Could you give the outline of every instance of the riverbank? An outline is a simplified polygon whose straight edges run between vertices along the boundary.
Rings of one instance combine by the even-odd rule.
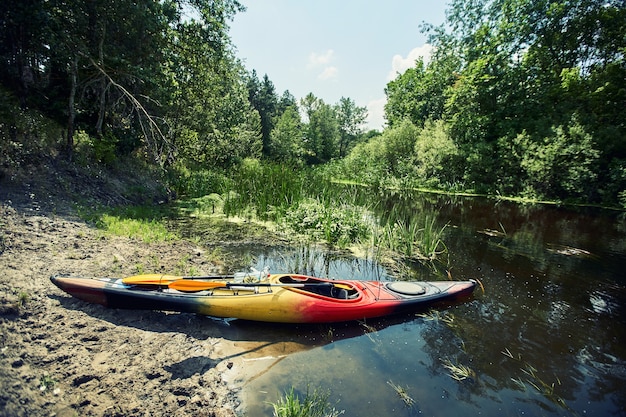
[[[52,285],[49,276],[58,273],[94,276],[123,276],[135,274],[139,265],[148,272],[173,272],[183,265],[202,274],[222,273],[225,265],[216,264],[198,244],[183,240],[164,243],[147,243],[127,238],[105,235],[76,216],[73,196],[80,196],[82,204],[132,202],[132,198],[122,192],[129,185],[106,173],[90,180],[80,173],[61,173],[49,164],[2,178],[0,189],[0,416],[137,416],[152,415],[233,417],[239,404],[235,383],[239,380],[240,355],[255,348],[258,342],[236,340],[227,324],[204,317],[159,312],[111,310],[74,299]],[[144,184],[137,198],[166,198],[158,184]],[[148,181],[145,177],[133,181]]]

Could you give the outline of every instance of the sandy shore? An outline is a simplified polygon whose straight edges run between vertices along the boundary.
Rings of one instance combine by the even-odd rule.
[[[207,249],[187,241],[148,244],[133,239],[106,236],[74,215],[67,193],[57,188],[57,182],[40,180],[36,185],[16,177],[11,183],[5,178],[0,184],[0,416],[232,416],[243,414],[239,397],[241,385],[257,371],[254,358],[278,355],[300,348],[288,341],[268,341],[262,326],[237,325],[196,315],[146,311],[113,310],[76,300],[52,285],[49,278],[52,274],[63,273],[88,276],[124,276],[136,274],[140,268],[145,272],[183,273],[191,269],[200,274],[224,273],[225,265],[217,265],[207,254]],[[87,194],[95,195],[104,191],[92,187],[86,189]],[[41,175],[30,178],[50,178]]]

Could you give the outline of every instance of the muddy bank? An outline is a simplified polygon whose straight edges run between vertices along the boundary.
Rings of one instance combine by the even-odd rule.
[[[234,416],[238,407],[237,386],[243,379],[241,369],[245,354],[266,355],[268,349],[285,349],[279,344],[270,343],[225,322],[195,315],[157,312],[112,310],[73,299],[50,283],[50,275],[60,273],[93,276],[125,276],[137,273],[139,267],[145,272],[183,273],[181,266],[201,274],[224,273],[225,264],[217,265],[207,255],[206,249],[187,241],[149,244],[126,238],[106,236],[73,214],[73,195],[81,195],[82,203],[104,199],[114,203],[130,200],[119,191],[124,188],[107,178],[88,186],[84,179],[67,180],[68,176],[55,172],[6,176],[0,183],[0,415],[5,416]]]

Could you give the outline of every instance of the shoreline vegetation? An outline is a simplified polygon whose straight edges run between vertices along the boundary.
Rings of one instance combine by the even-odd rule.
[[[421,187],[417,186],[413,187],[406,187],[408,188],[390,187],[388,190],[444,195],[464,197],[475,197],[495,200],[506,201],[527,205],[537,204],[542,205],[564,207],[591,208],[625,212],[626,207],[578,202],[576,201],[563,201],[538,199],[530,197],[516,196],[509,196],[498,194],[480,193]],[[359,181],[332,178],[330,181],[338,184],[359,186],[365,188],[372,187],[370,184],[358,182]]]
[[[522,204],[539,204],[560,207],[593,208],[622,211],[622,209],[585,204],[534,200],[526,198],[420,188],[401,188],[375,189],[367,184],[327,177],[324,170],[311,169],[295,171],[290,167],[274,163],[264,164],[257,160],[248,159],[229,173],[210,171],[201,171],[172,182],[168,186],[177,197],[166,204],[136,205],[90,209],[83,207],[79,210],[83,219],[109,234],[139,239],[145,242],[187,239],[198,243],[209,234],[216,243],[220,241],[219,236],[235,223],[245,235],[265,235],[265,241],[308,246],[322,245],[328,250],[341,250],[354,256],[373,259],[393,271],[407,273],[408,264],[420,263],[445,279],[449,262],[445,241],[445,219],[423,217],[419,213],[410,218],[399,218],[392,207],[377,207],[377,203],[362,197],[366,193],[427,193],[439,195],[486,198]],[[203,219],[201,234],[192,226],[193,222]],[[185,229],[185,238],[181,237],[181,227]],[[180,219],[186,224],[181,226]]]
[[[72,317],[82,309],[66,311],[68,301],[50,303],[50,286],[45,274],[62,271],[115,276],[159,271],[188,275],[222,272],[243,266],[245,260],[228,258],[219,246],[252,240],[258,244],[317,245],[338,249],[355,256],[377,256],[377,261],[399,274],[407,274],[403,262],[419,262],[443,279],[447,279],[446,271],[445,226],[433,227],[434,219],[417,216],[413,219],[395,218],[392,207],[383,209],[385,220],[378,220],[374,212],[381,209],[361,198],[362,193],[352,188],[356,184],[344,184],[339,188],[323,183],[316,172],[296,173],[284,167],[247,161],[242,173],[202,173],[203,178],[211,177],[212,189],[221,192],[190,197],[165,185],[155,173],[129,160],[122,168],[72,168],[63,161],[50,160],[45,164],[14,172],[0,181],[0,198],[5,210],[0,226],[0,261],[8,274],[0,284],[7,296],[7,307],[0,316],[1,326],[17,327],[24,340],[39,331],[26,323],[33,316],[44,318],[54,314]],[[77,367],[70,376],[49,365],[45,356],[25,369],[17,365],[11,353],[23,352],[27,345],[4,344],[12,349],[4,352],[5,363],[15,375],[4,380],[8,384],[17,377],[36,378],[54,398],[50,403],[68,403],[67,393],[80,392],[82,384],[67,387],[67,379],[76,378],[81,382],[85,371]],[[231,385],[219,386],[221,408],[226,401],[233,410],[239,407]],[[209,222],[202,223],[202,234],[182,233],[176,221],[198,222],[208,218]],[[293,392],[276,401],[277,407],[306,405],[310,398],[293,396]],[[38,248],[36,257],[41,261],[30,265],[27,260],[33,244]],[[48,409],[38,396],[31,401],[34,410]],[[23,399],[35,394],[8,389],[10,394]],[[163,332],[176,332],[176,322],[165,322]],[[207,191],[190,181],[186,186],[201,195]],[[61,245],[69,227],[76,228],[75,236]],[[98,409],[93,405],[68,405],[78,410]],[[213,400],[196,400],[192,406],[212,404]],[[76,227],[58,223],[80,220]],[[273,201],[262,194],[272,189]],[[91,319],[83,319],[85,326],[92,326]],[[428,239],[430,249],[419,246]],[[110,329],[126,333],[123,326]],[[67,329],[57,328],[59,338]],[[92,336],[87,333],[82,337],[90,341]],[[52,242],[48,246],[38,240]]]

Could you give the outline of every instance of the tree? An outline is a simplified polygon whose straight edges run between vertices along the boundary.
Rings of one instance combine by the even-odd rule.
[[[411,161],[414,151],[416,140],[421,130],[408,119],[405,119],[402,123],[392,128],[387,129],[383,134],[381,139],[384,144],[384,149],[381,157],[386,163],[386,167],[389,173],[399,177],[405,176],[412,170],[411,165]]]
[[[142,144],[160,166],[170,163],[178,156],[192,156],[195,161],[212,159],[210,155],[198,157],[203,151],[210,149],[238,149],[247,147],[246,152],[255,152],[250,144],[231,146],[245,136],[244,143],[254,135],[240,133],[255,124],[242,84],[242,70],[234,58],[228,35],[228,20],[243,7],[235,0],[172,0],[157,2],[151,0],[127,1],[56,0],[44,1],[30,0],[26,2],[3,2],[0,24],[0,80],[4,87],[18,96],[24,107],[34,108],[66,126],[68,149],[73,147],[72,132],[79,127],[99,140],[111,142],[117,153],[132,151]],[[192,10],[193,20],[183,16],[183,8]],[[226,153],[218,151],[212,154],[221,156]],[[220,161],[234,159],[229,156]]]
[[[533,191],[548,198],[584,197],[590,201],[601,198],[614,203],[626,185],[622,170],[626,156],[626,126],[619,114],[626,105],[626,95],[623,81],[626,77],[625,49],[626,11],[622,0],[479,0],[473,1],[453,0],[448,8],[446,24],[440,27],[424,26],[436,53],[427,67],[421,62],[388,84],[386,114],[388,125],[393,128],[407,119],[422,127],[427,120],[443,119],[463,161],[465,182],[490,191],[513,193]],[[581,158],[571,158],[581,168],[571,175],[550,175],[551,187],[545,189],[527,175],[538,175],[535,167],[551,165],[549,155],[560,161],[553,144],[562,145],[569,141],[578,145],[566,148],[580,151]],[[594,193],[584,191],[574,178],[578,176],[600,191]],[[547,156],[545,160],[528,159],[528,153]],[[592,165],[597,175],[587,175]]]
[[[338,155],[339,128],[335,111],[333,107],[327,104],[310,93],[301,100],[301,104],[304,109],[308,122],[305,129],[305,142],[304,146],[308,163],[313,164],[325,163]]]
[[[367,117],[367,107],[358,107],[352,99],[348,98],[342,97],[339,102],[335,107],[335,111],[338,123],[339,134],[338,151],[341,158],[345,157],[349,151],[363,133],[362,127]]]
[[[292,163],[296,165],[301,165],[305,162],[303,158],[305,153],[303,146],[303,137],[302,125],[297,107],[293,106],[288,106],[278,118],[271,133],[270,149],[272,158],[285,163]]]
[[[274,85],[269,78],[267,74],[265,74],[262,81],[259,81],[254,69],[247,83],[250,103],[259,114],[261,119],[261,134],[263,146],[263,155],[268,156],[270,153],[270,135],[273,128],[275,120],[278,115],[278,97],[275,91]]]

